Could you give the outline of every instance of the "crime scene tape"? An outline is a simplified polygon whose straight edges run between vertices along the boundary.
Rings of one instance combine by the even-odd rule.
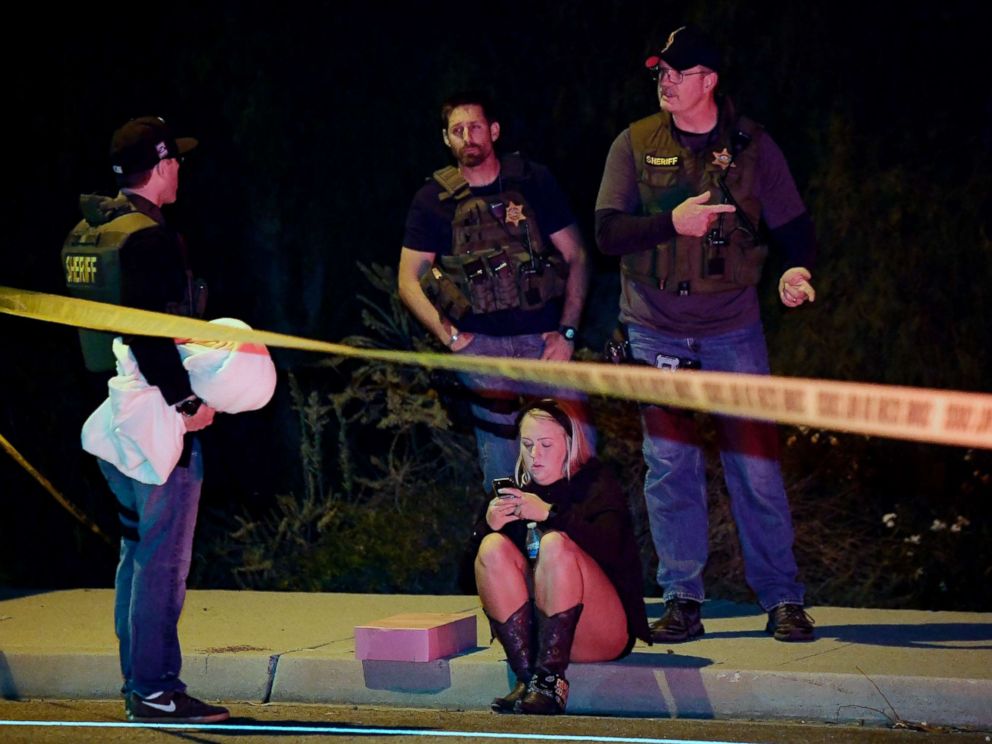
[[[642,402],[875,436],[952,445],[992,449],[992,394],[801,378],[702,371],[663,372],[647,366],[581,362],[561,362],[360,348],[266,331],[240,329],[189,318],[0,286],[0,313],[96,330],[187,339],[259,343],[269,346],[463,372],[497,375],[519,380]]]
[[[64,508],[98,537],[112,548],[116,547],[114,541],[109,537],[73,503],[69,501],[39,472],[32,466],[6,438],[0,435],[0,446],[51,495]]]

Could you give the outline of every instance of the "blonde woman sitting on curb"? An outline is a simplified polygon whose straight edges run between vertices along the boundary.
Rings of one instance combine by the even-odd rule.
[[[494,699],[491,706],[498,712],[557,714],[565,711],[569,686],[564,674],[570,661],[595,662],[619,659],[630,653],[636,639],[650,640],[643,599],[641,567],[626,500],[612,472],[593,457],[578,422],[563,404],[547,398],[524,407],[517,419],[519,454],[515,481],[519,487],[497,485],[495,497],[488,502],[474,534],[481,541],[474,566],[479,595],[495,636],[501,641],[517,683],[508,695]],[[526,553],[527,523],[535,523],[541,534],[538,557],[532,568]]]

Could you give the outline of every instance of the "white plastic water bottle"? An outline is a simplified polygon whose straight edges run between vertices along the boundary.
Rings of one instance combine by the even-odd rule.
[[[539,551],[541,535],[538,529],[536,522],[527,522],[526,546],[528,558],[532,563],[537,561]]]

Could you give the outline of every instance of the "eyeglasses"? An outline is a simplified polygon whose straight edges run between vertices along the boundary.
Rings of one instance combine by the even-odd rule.
[[[659,82],[666,78],[674,85],[679,85],[684,81],[685,77],[693,75],[704,75],[709,73],[708,69],[694,72],[684,72],[670,68],[665,68],[657,67],[652,70],[652,75],[657,78]]]

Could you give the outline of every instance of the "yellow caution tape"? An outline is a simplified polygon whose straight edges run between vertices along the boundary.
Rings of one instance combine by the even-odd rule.
[[[717,413],[901,439],[992,449],[992,394],[798,378],[701,371],[664,372],[645,366],[579,362],[561,362],[359,348],[265,331],[238,329],[189,318],[52,295],[0,287],[0,312],[50,322],[120,333],[251,343],[457,371],[498,375],[520,380],[581,390],[587,393]]]
[[[7,439],[0,435],[0,446],[47,491],[54,497],[56,501],[79,521],[87,527],[97,536],[111,547],[115,547],[114,542],[76,506],[68,500],[38,471],[9,443]]]

